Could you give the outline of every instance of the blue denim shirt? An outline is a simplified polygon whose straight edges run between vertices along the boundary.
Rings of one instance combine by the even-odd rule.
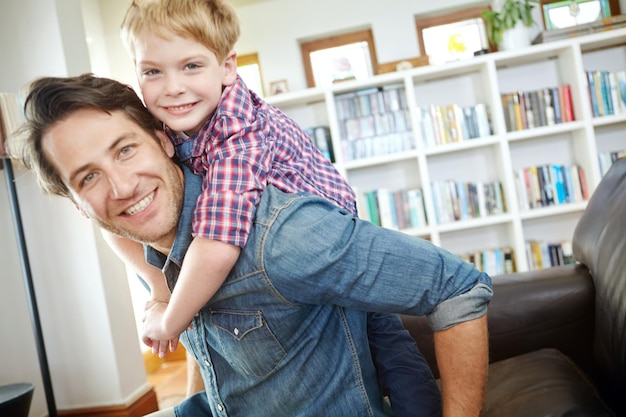
[[[179,415],[192,416],[228,416],[351,417],[388,415],[380,394],[367,338],[367,310],[384,312],[426,315],[435,330],[447,328],[459,322],[483,316],[492,293],[490,278],[459,258],[422,240],[360,221],[323,199],[308,195],[285,194],[270,186],[263,194],[250,237],[235,266],[220,289],[193,320],[192,325],[181,337],[182,342],[198,361],[205,384],[206,396],[194,396],[195,406],[184,405],[175,410]],[[191,240],[191,219],[201,180],[187,171],[185,175],[185,201],[177,235],[169,258],[147,248],[147,260],[164,271],[170,287],[174,285],[186,250]]]

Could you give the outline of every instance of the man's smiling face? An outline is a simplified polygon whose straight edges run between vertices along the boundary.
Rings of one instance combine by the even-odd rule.
[[[81,212],[94,220],[103,228],[119,235],[149,244],[166,253],[173,242],[182,205],[183,191],[183,177],[181,171],[170,158],[174,152],[172,145],[162,133],[156,131],[159,141],[142,129],[120,110],[110,113],[88,108],[79,110],[49,128],[42,138],[42,146],[45,157],[49,160],[70,190],[74,203]]]

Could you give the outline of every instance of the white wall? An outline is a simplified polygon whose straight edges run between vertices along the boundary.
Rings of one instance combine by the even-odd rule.
[[[134,400],[148,389],[136,331],[126,275],[123,266],[104,245],[98,232],[90,222],[80,217],[68,200],[43,196],[30,173],[16,167],[17,186],[30,260],[54,391],[57,410],[126,404]],[[0,4],[0,54],[2,61],[0,76],[0,92],[18,92],[36,77],[75,75],[90,70],[79,0],[3,0]],[[0,187],[0,272],[2,287],[0,294],[0,331],[2,335],[0,346],[0,385],[19,382],[33,382],[36,386],[30,416],[44,416],[47,411],[34,339],[8,200],[8,192],[4,177],[5,171],[0,171],[3,177]]]
[[[411,2],[404,0],[390,0],[382,2],[378,0],[318,0],[314,2],[303,0],[270,0],[250,2],[240,0],[236,3],[251,3],[237,8],[241,22],[242,34],[235,48],[240,55],[258,52],[266,91],[269,91],[269,82],[287,78],[291,91],[306,88],[306,80],[302,63],[299,41],[342,32],[355,28],[371,27],[379,63],[383,63],[420,56],[414,20],[417,14],[429,14],[437,10],[454,9],[478,2],[486,4],[489,0],[442,0],[438,2]],[[111,65],[110,77],[135,85],[135,77],[119,38],[119,27],[129,0],[98,0],[104,21],[102,26],[106,39],[107,51]]]
[[[341,32],[354,28],[372,27],[379,64],[420,56],[414,20],[416,16],[430,15],[480,4],[496,4],[487,0],[442,0],[438,1],[376,0],[260,0],[256,1],[234,0],[234,4],[243,4],[237,8],[241,22],[242,34],[236,48],[239,54],[258,52],[265,84],[265,91],[269,91],[269,82],[287,78],[291,91],[306,88],[306,80],[302,63],[299,41]],[[103,28],[107,38],[107,49],[111,63],[111,77],[135,85],[134,73],[127,66],[128,61],[119,39],[119,27],[124,11],[130,0],[99,0],[105,21]],[[621,9],[626,11],[626,0],[620,0]],[[539,24],[540,11],[536,8],[536,20]]]

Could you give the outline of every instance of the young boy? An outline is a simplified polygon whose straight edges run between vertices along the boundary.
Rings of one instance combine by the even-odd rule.
[[[110,245],[149,282],[153,297],[146,307],[143,340],[161,353],[170,340],[175,345],[178,336],[221,286],[245,245],[261,194],[269,184],[289,193],[312,193],[324,198],[350,213],[356,214],[355,196],[351,188],[298,125],[279,110],[269,105],[248,89],[237,73],[234,45],[239,35],[239,23],[234,9],[223,0],[151,0],[133,2],[121,24],[124,41],[134,61],[144,103],[153,115],[163,122],[165,132],[176,148],[176,157],[203,178],[203,192],[196,202],[193,225],[194,239],[187,253],[175,288],[170,296],[159,273],[144,264],[141,245],[112,235],[107,236]],[[434,408],[433,416],[441,413],[430,405],[440,403],[438,390],[428,389],[429,394],[416,398],[414,392],[403,391],[404,387],[435,386],[426,364],[420,355],[401,354],[386,362],[376,357],[381,385],[390,395],[392,403],[401,403],[416,415],[426,415],[425,410]],[[368,326],[372,352],[394,340],[390,335],[406,339],[400,350],[405,353],[404,345],[414,345],[397,318],[385,315],[370,315]],[[129,215],[142,210],[150,201],[142,201],[127,209]],[[402,373],[411,380],[398,385]]]

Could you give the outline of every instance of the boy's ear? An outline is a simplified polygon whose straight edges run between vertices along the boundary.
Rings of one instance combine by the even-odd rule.
[[[235,81],[237,77],[237,55],[235,51],[230,51],[226,58],[225,58],[223,63],[224,71],[224,78],[222,84],[226,86],[232,85]]]
[[[162,130],[155,130],[155,134],[156,134],[158,138],[160,143],[168,157],[172,158],[174,156],[175,152],[174,146]]]

